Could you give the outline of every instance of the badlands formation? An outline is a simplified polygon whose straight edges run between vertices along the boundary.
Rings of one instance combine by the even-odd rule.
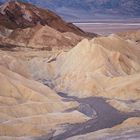
[[[140,53],[140,30],[136,31],[123,33],[114,34],[104,37],[91,38],[91,34],[86,33],[73,25],[68,25],[52,12],[48,16],[50,23],[46,22],[46,12],[33,6],[18,2],[13,1],[0,7],[1,11],[0,18],[6,19],[1,23],[0,30],[0,140],[45,140],[49,139],[56,140],[106,140],[121,139],[119,140],[133,139],[140,140]],[[58,19],[64,27],[65,31],[60,29],[57,23]],[[36,15],[35,10],[41,10],[42,15]],[[21,9],[18,14],[15,8]],[[20,12],[24,13],[24,19]],[[36,21],[40,20],[36,26]],[[14,19],[11,20],[11,14]],[[4,26],[9,24],[13,26]],[[30,17],[26,16],[30,13]],[[54,23],[54,18],[57,18]],[[22,22],[27,24],[20,24]]]
[[[54,49],[50,51],[46,50],[41,50],[20,46],[12,48],[1,47],[0,54],[0,102],[0,139],[5,140],[18,140],[47,139],[51,138],[55,140],[72,139],[72,140],[82,139],[86,140],[89,139],[119,139],[132,138],[139,139],[140,137],[139,133],[140,129],[139,125],[140,109],[139,111],[140,101],[140,47],[137,41],[125,39],[116,35],[111,35],[107,37],[98,37],[90,40],[84,39],[71,49],[67,47],[67,52],[62,49]]]
[[[111,35],[107,37],[101,37],[95,38],[90,41],[86,39],[82,40],[79,44],[68,52],[63,58],[62,62],[60,64],[58,56],[58,68],[56,73],[56,77],[54,81],[55,89],[60,92],[66,93],[73,96],[85,97],[96,96],[100,96],[108,98],[114,98],[122,100],[129,99],[127,100],[139,99],[140,95],[139,93],[140,63],[140,48],[138,44],[132,43],[123,39],[116,35]]]

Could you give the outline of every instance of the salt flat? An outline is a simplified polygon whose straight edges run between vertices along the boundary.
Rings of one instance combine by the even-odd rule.
[[[101,35],[107,35],[112,33],[123,32],[121,31],[135,30],[140,29],[140,22],[124,22],[126,21],[122,22],[124,21],[115,22],[109,21],[111,22],[107,21],[108,22],[102,21],[104,22],[100,21],[101,22],[96,21],[98,22],[81,22],[75,23],[77,22],[73,23],[85,31],[89,32],[93,32]]]

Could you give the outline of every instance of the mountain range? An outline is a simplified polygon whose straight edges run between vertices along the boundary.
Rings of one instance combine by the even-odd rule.
[[[138,0],[68,0],[38,0],[22,0],[22,1],[31,3],[43,8],[48,8],[56,12],[65,19],[68,20],[90,19],[98,19],[111,18],[113,19],[120,18],[140,17],[140,1]],[[3,2],[5,0],[0,0],[0,2]]]
[[[110,34],[105,36],[88,33],[82,30],[75,25],[64,20],[58,15],[47,8],[45,10],[29,3],[21,2],[13,0],[0,5],[0,140],[127,140],[140,140],[140,52],[140,30],[130,31]],[[88,7],[80,7],[78,0],[74,0],[78,5],[73,4],[69,9],[71,15],[70,9],[75,14],[74,9],[80,12],[80,18],[93,11]],[[60,5],[60,10],[64,9],[68,10],[68,8]],[[63,16],[73,18],[66,15],[69,13],[63,12]],[[97,3],[106,2],[106,1],[98,0]],[[86,3],[91,3],[93,0],[87,0]],[[73,2],[67,0],[67,5]],[[50,6],[57,8],[56,4]],[[50,0],[50,5],[54,0]],[[36,1],[40,3],[43,1]],[[44,8],[46,3],[44,2]],[[99,7],[98,9],[104,9]],[[108,28],[104,26],[107,30]]]
[[[10,47],[15,46],[22,46],[31,48],[51,50],[55,48],[61,49],[62,48],[67,48],[75,46],[77,43],[83,39],[83,37],[90,38],[97,36],[96,34],[92,33],[85,32],[76,26],[74,24],[65,22],[62,18],[53,12],[47,9],[44,10],[33,5],[28,3],[16,1],[8,1],[10,2],[6,2],[0,6],[0,46]]]
[[[16,1],[8,1],[10,2],[6,2],[0,6],[0,25],[2,25],[6,27],[11,29],[22,28],[32,27],[40,24],[44,26],[47,25],[54,29],[59,31],[60,32],[72,32],[79,35],[85,36],[91,34],[86,33],[76,26],[74,24],[65,22],[62,18],[53,12],[47,9],[44,9],[46,10],[37,7],[29,3],[22,2]]]

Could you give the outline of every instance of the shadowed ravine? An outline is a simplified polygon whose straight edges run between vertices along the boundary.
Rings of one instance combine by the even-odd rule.
[[[125,120],[131,117],[140,117],[140,112],[123,113],[118,111],[107,103],[105,99],[97,97],[92,97],[88,98],[80,99],[76,97],[70,97],[65,94],[61,93],[57,93],[62,97],[64,97],[64,100],[67,101],[76,101],[80,103],[81,104],[88,104],[91,108],[91,109],[95,110],[97,114],[96,113],[97,117],[88,121],[84,123],[77,124],[71,125],[69,125],[64,133],[58,135],[53,137],[53,134],[50,134],[50,135],[46,137],[39,138],[36,140],[64,140],[67,138],[74,136],[88,133],[92,132],[106,128],[110,128],[116,125],[121,123]],[[82,113],[86,114],[83,112],[82,112]]]

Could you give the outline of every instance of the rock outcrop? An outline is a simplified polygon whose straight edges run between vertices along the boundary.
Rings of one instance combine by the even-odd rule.
[[[9,42],[10,44],[9,40],[16,42],[13,44],[20,46],[22,46],[37,49],[43,49],[43,48],[47,50],[58,49],[66,49],[70,48],[74,46],[84,38],[82,37],[70,32],[64,33],[62,33],[46,25],[45,26],[39,25],[31,28],[21,29],[17,29],[12,32],[9,37],[7,43]],[[5,41],[6,43],[6,40]]]
[[[61,65],[58,61],[58,68],[55,80],[54,82],[56,86],[56,90],[75,96],[85,97],[92,96],[101,96],[110,98],[127,99],[139,99],[140,97],[139,90],[140,76],[140,50],[139,46],[130,43],[115,35],[111,35],[108,37],[102,37],[96,38],[90,41],[86,39],[82,41],[74,48],[69,51],[61,61]]]
[[[6,18],[0,21],[0,22],[7,26],[6,22],[12,26],[13,30],[1,26],[0,29],[0,139],[5,140],[27,140],[56,138],[64,134],[66,134],[73,132],[71,136],[75,136],[75,130],[79,130],[77,134],[83,134],[85,129],[90,129],[95,123],[99,131],[81,136],[72,137],[72,139],[100,139],[119,137],[120,139],[125,137],[130,138],[134,138],[139,137],[139,122],[140,87],[140,48],[139,43],[137,40],[139,37],[139,33],[133,33],[129,36],[123,35],[111,35],[107,37],[98,37],[91,40],[83,39],[83,37],[86,33],[66,23],[52,12],[39,9],[34,6],[20,2],[12,1],[6,4],[5,4],[0,7],[1,17]],[[122,124],[118,126],[113,126],[121,122]],[[108,128],[108,121],[110,121],[109,126],[114,128]],[[74,131],[69,131],[74,126]],[[122,121],[126,119],[128,119],[123,124]],[[107,128],[109,129],[99,130],[103,128]],[[91,130],[87,130],[86,132],[91,132]],[[75,45],[80,41],[79,45]],[[131,117],[138,117],[136,118],[129,118]],[[111,117],[107,117],[111,114]]]
[[[6,27],[11,29],[22,28],[32,27],[37,25],[39,24],[45,26],[43,25],[47,25],[54,29],[59,31],[60,32],[72,32],[78,35],[85,36],[96,36],[96,34],[89,34],[81,30],[81,29],[70,23],[67,23],[64,21],[57,15],[51,11],[46,9],[45,10],[37,7],[31,4],[17,1],[18,0],[13,0],[15,1],[10,1],[0,6],[0,25],[2,25]]]
[[[78,107],[80,105],[76,102],[72,101],[68,102],[62,101],[62,98],[59,96],[52,90],[48,87],[36,81],[29,77],[29,75],[24,75],[27,73],[23,65],[11,56],[6,56],[6,52],[3,56],[1,52],[0,67],[0,111],[0,139],[9,139],[9,140],[18,138],[27,137],[29,138],[34,137],[38,137],[43,135],[47,135],[51,133],[54,133],[56,129],[59,129],[58,125],[62,124],[71,123],[70,124],[83,122],[89,119],[88,117],[78,111],[66,112],[65,111],[72,108]]]
[[[2,28],[0,40],[0,44],[1,48],[5,49],[7,48],[11,49],[18,48],[25,48],[40,49],[40,50],[42,49],[50,51],[53,50],[67,50],[73,47],[83,39],[83,37],[77,35],[71,32],[62,33],[46,25],[45,26],[39,25],[37,25],[37,26],[24,29],[16,29],[12,31],[7,29],[7,31],[3,26]]]
[[[140,30],[135,30],[133,31],[134,30],[130,31],[118,33],[118,35],[126,40],[134,42],[139,45],[140,43]]]

